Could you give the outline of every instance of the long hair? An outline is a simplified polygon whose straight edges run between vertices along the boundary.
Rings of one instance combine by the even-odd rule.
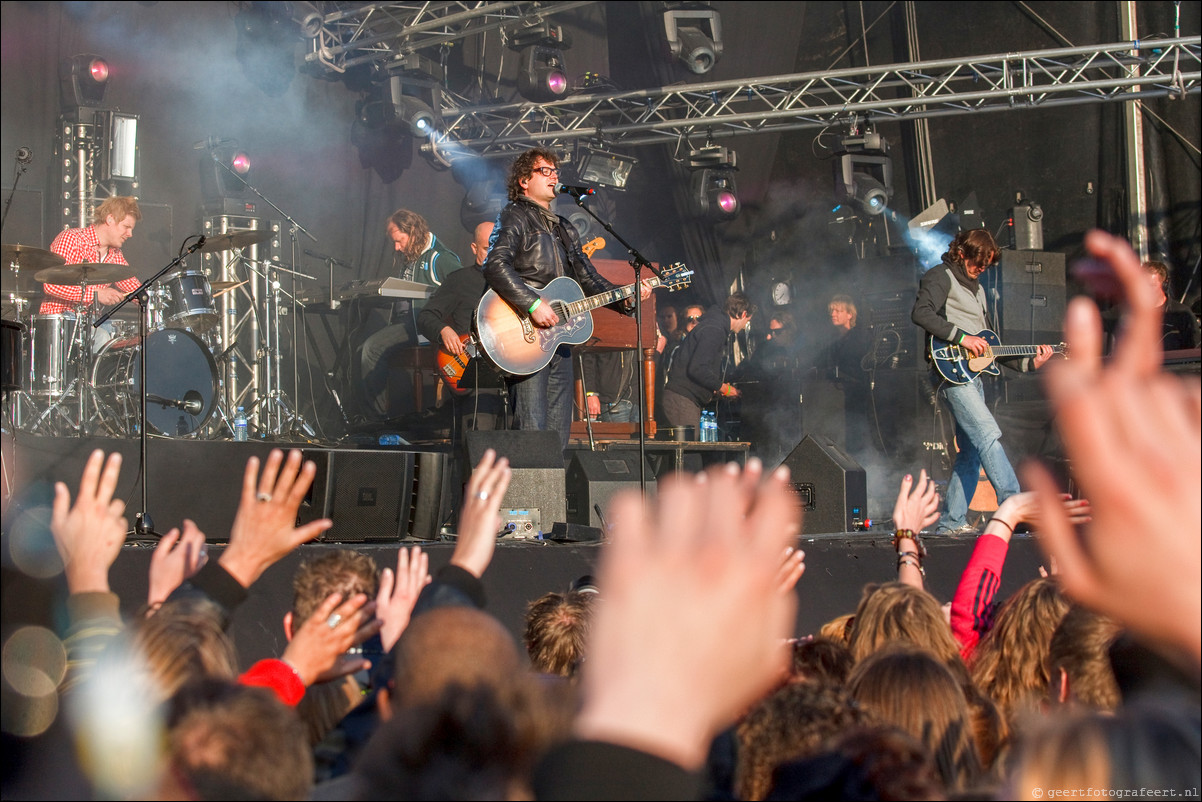
[[[429,227],[425,219],[416,213],[406,209],[398,209],[389,217],[388,224],[394,226],[403,233],[409,235],[408,246],[401,252],[407,262],[413,262],[417,261],[425,249],[430,233]]]
[[[992,264],[998,254],[998,247],[992,235],[986,229],[973,229],[958,234],[949,245],[948,250],[943,256],[943,260],[963,267],[969,262],[987,265]]]
[[[899,641],[927,650],[954,672],[968,677],[960,658],[958,646],[938,602],[926,591],[903,583],[891,582],[878,585],[868,585],[854,616],[848,645],[856,662],[861,661],[885,645]]]
[[[1045,663],[1053,633],[1070,607],[1054,577],[1031,580],[1005,602],[996,618],[994,626],[978,646],[971,660],[971,673],[976,686],[996,702],[1009,722],[1013,724],[1018,714],[1035,711],[1047,692],[1049,676]]]

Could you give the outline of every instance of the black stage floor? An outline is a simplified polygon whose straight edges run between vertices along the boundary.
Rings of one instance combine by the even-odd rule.
[[[457,497],[458,467],[445,447],[340,452],[306,447],[327,473],[388,470],[405,477],[404,498],[379,510],[331,493],[308,513],[316,516],[322,504],[331,505],[335,529],[351,536],[303,546],[268,571],[252,589],[248,602],[236,613],[232,629],[243,660],[278,654],[283,647],[282,618],[290,602],[290,580],[300,560],[328,548],[354,548],[372,556],[382,566],[394,565],[398,546],[420,545],[430,554],[432,571],[447,563],[453,550],[453,519],[449,513]],[[137,440],[37,437],[4,435],[4,484],[3,616],[5,631],[23,622],[60,627],[63,615],[61,578],[38,567],[55,563],[53,544],[45,527],[54,479],[63,479],[74,490],[87,455],[95,448],[122,450],[126,466],[119,487],[131,515],[142,508]],[[148,443],[148,508],[161,532],[190,516],[209,535],[211,559],[218,558],[237,503],[243,466],[249,454],[264,454],[275,444],[189,441],[157,438]],[[801,538],[808,568],[798,587],[800,601],[797,634],[810,634],[831,618],[854,609],[864,584],[896,578],[889,532],[873,528],[866,531],[810,533]],[[545,592],[566,590],[576,578],[594,573],[603,544],[557,542],[545,539],[501,539],[485,581],[490,609],[520,638],[525,605]],[[948,601],[972,550],[973,538],[929,537],[928,588],[942,601]],[[127,614],[144,602],[152,545],[127,543],[112,572],[111,580]],[[1015,538],[1003,580],[1003,597],[1036,576],[1042,558],[1032,539]],[[380,529],[379,522],[398,519],[424,527],[423,538],[404,537]],[[737,443],[708,449],[705,459],[740,458]],[[673,466],[676,459],[669,448],[662,465]]]

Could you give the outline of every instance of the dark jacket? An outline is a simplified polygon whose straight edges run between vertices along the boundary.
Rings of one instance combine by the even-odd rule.
[[[519,312],[526,313],[539,297],[526,283],[540,289],[558,276],[567,276],[577,281],[586,295],[595,295],[613,289],[614,285],[598,273],[581,249],[579,235],[574,226],[561,216],[553,228],[538,205],[524,197],[511,202],[501,211],[491,239],[483,272],[488,285]]]
[[[417,320],[418,331],[435,345],[441,345],[440,331],[448,324],[460,335],[468,334],[471,330],[473,314],[487,287],[478,266],[473,265],[449,274],[435,291],[419,314]]]
[[[692,400],[701,406],[707,405],[723,384],[723,363],[728,339],[731,334],[731,319],[722,308],[714,306],[705,312],[693,330],[684,336],[672,358],[665,389]]]

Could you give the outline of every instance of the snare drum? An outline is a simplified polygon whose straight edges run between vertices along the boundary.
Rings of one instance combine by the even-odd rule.
[[[150,333],[147,338],[147,424],[150,431],[169,436],[187,436],[202,428],[214,411],[217,399],[217,372],[212,354],[199,338],[190,332],[166,329]],[[133,424],[140,418],[140,366],[141,344],[137,338],[109,341],[96,358],[92,372],[92,382],[97,398],[121,418],[120,422],[133,434]],[[199,410],[193,413],[167,402],[182,402],[199,397]]]
[[[203,272],[195,270],[177,272],[163,279],[161,285],[163,292],[164,324],[167,328],[188,329],[195,333],[201,333],[215,326],[219,319],[209,282]]]
[[[29,392],[37,398],[59,399],[78,377],[78,355],[82,346],[79,337],[81,322],[74,312],[67,311],[55,314],[31,315],[30,323],[29,349],[27,355]]]

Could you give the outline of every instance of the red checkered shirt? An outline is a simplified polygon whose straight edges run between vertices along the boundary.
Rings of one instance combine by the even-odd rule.
[[[97,263],[129,265],[119,248],[110,247],[104,257],[100,255],[99,243],[94,225],[79,229],[66,229],[59,233],[51,244],[50,251],[64,258],[66,264]],[[70,310],[81,303],[93,303],[96,287],[111,286],[106,284],[88,285],[81,290],[80,285],[65,285],[46,283],[42,286],[47,297],[40,306],[39,314],[56,314]],[[134,276],[119,282],[114,286],[126,293],[136,290],[141,282]]]

